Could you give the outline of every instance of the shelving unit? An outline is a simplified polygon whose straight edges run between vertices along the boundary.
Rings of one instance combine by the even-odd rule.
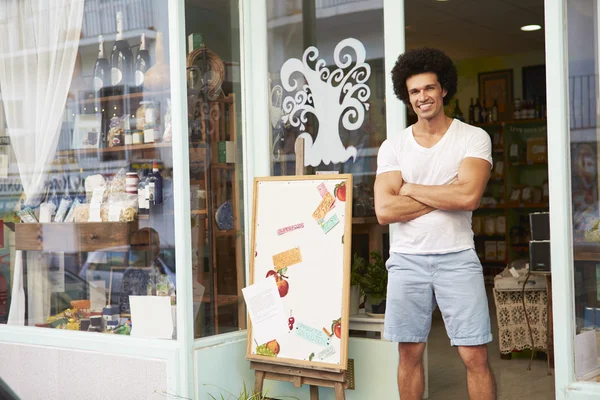
[[[507,264],[517,259],[528,258],[528,224],[523,223],[527,220],[529,213],[539,211],[547,211],[550,205],[542,192],[542,201],[538,202],[518,201],[512,201],[511,196],[513,189],[524,186],[542,189],[544,183],[547,179],[547,161],[533,162],[525,158],[527,138],[546,138],[546,120],[519,120],[490,124],[478,125],[490,134],[493,144],[492,152],[494,163],[492,174],[484,196],[492,197],[500,202],[492,205],[485,204],[473,213],[474,223],[476,218],[481,218],[481,234],[475,234],[476,249],[483,267],[487,282],[493,282],[493,277],[504,269]],[[504,217],[505,233],[490,235],[484,234],[486,218],[490,219],[496,217]],[[487,258],[485,248],[486,242],[504,242],[505,256],[499,260]],[[501,176],[495,175],[498,161],[503,163],[503,172]],[[512,145],[520,146],[518,157],[514,157],[512,150]]]
[[[190,148],[190,161],[199,164],[204,174],[201,180],[196,174],[189,184],[201,186],[207,193],[207,210],[192,210],[192,216],[198,229],[198,240],[194,246],[198,251],[198,264],[194,266],[197,282],[204,286],[206,291],[201,299],[194,299],[205,304],[206,316],[196,320],[196,336],[221,333],[219,319],[225,311],[229,315],[237,315],[236,325],[240,329],[245,329],[246,321],[243,300],[241,290],[244,286],[243,241],[239,202],[241,192],[237,170],[237,159],[232,163],[219,163],[218,150],[218,142],[231,141],[236,149],[236,119],[235,100],[233,94],[209,103],[211,112],[203,117],[210,119],[203,123],[202,136],[209,142],[199,154],[195,153],[198,148]],[[215,217],[216,210],[226,201],[230,201],[234,215],[234,230],[220,230]],[[204,266],[204,258],[208,258],[208,271]],[[207,326],[212,327],[212,331],[203,329]],[[210,126],[208,135],[205,127]],[[211,148],[207,155],[206,148]],[[203,254],[206,247],[208,254]],[[227,124],[226,115],[230,118]]]

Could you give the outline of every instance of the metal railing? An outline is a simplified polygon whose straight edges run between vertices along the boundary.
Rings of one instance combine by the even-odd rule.
[[[570,130],[581,130],[595,128],[597,124],[597,100],[596,96],[597,90],[597,75],[578,75],[569,77],[569,100]]]
[[[155,26],[153,0],[99,0],[91,2],[89,1],[85,2],[82,30],[83,37],[93,37],[99,35],[105,35],[115,33],[117,29],[116,24],[116,15],[119,10],[123,13],[123,30],[127,31],[139,29],[146,29],[150,27]]]

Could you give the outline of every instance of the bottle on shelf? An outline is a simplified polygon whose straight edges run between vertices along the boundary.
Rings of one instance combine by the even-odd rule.
[[[148,51],[146,47],[146,41],[145,34],[142,32],[140,46],[138,51],[136,55],[134,73],[135,86],[137,90],[142,91],[146,72],[150,66],[150,56]]]
[[[491,109],[491,117],[493,123],[498,122],[498,108],[497,101],[495,98]]]
[[[99,43],[99,47],[98,56],[94,67],[93,76],[93,88],[95,95],[100,97],[108,94],[105,92],[110,88],[111,84],[111,70],[110,65],[108,59],[106,59],[104,49],[104,40],[102,35],[98,36]]]
[[[123,39],[123,33],[122,12],[120,11],[116,13],[117,31],[116,39],[113,45],[111,55],[111,82],[116,92],[126,93],[128,90],[132,82],[132,78],[133,58],[131,49],[127,41]]]
[[[474,124],[478,124],[482,122],[481,119],[481,113],[480,100],[478,97],[474,106],[473,117],[474,115]]]
[[[148,197],[147,192],[148,169],[144,168],[141,171],[141,175],[139,181],[137,189],[138,195],[138,199],[139,215],[149,215],[149,209],[150,211],[149,205],[147,202]]]
[[[488,122],[488,111],[487,106],[485,98],[482,103],[481,111],[481,115],[480,119],[481,123],[485,123]]]
[[[154,160],[152,170],[148,178],[148,186],[150,194],[150,201],[151,205],[159,205],[163,203],[163,178],[159,171],[158,162]]]
[[[474,114],[474,109],[475,107],[473,98],[470,99],[469,116],[469,124],[473,124],[475,123]]]
[[[454,114],[453,117],[459,120],[464,122],[464,116],[461,109],[460,110],[459,101],[457,98],[456,103],[454,110]]]

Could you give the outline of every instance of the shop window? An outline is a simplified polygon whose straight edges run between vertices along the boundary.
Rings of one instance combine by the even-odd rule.
[[[598,183],[598,112],[597,108],[598,94],[598,53],[594,44],[583,40],[584,37],[598,37],[597,16],[595,5],[588,2],[567,0],[568,52],[569,125],[571,170],[572,204],[575,310],[575,372],[578,380],[597,382],[599,345],[597,339],[600,328],[600,239],[598,223],[600,217]],[[550,240],[561,240],[559,236]]]
[[[191,266],[176,266],[175,251],[191,251],[186,248],[175,248],[174,218],[175,212],[173,182],[173,137],[172,120],[171,95],[180,95],[170,89],[168,2],[148,0],[73,1],[37,5],[25,11],[23,1],[0,6],[0,89],[0,210],[2,223],[0,246],[0,323],[171,339],[176,336],[176,273]],[[211,12],[227,21],[228,36],[188,23],[191,35],[188,71],[190,179],[182,191],[191,195],[194,308],[197,337],[243,328],[244,311],[238,297],[243,281],[243,226],[241,186],[241,144],[238,28],[230,24],[237,19],[238,8],[224,8],[207,1],[188,1],[191,14],[203,7],[204,19]]]
[[[377,224],[374,211],[373,192],[378,148],[386,137],[383,14],[381,5],[366,6],[363,2],[341,1],[305,1],[267,0],[268,34],[268,59],[270,83],[271,166],[273,176],[324,173],[351,173],[353,177],[353,214],[356,231],[376,231],[371,228]],[[383,251],[381,230],[371,242],[375,245],[370,250]]]

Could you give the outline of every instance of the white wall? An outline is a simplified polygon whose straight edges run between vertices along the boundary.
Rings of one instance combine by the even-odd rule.
[[[119,356],[94,352],[73,350],[50,347],[1,343],[0,348],[0,375],[22,400],[37,399],[59,400],[70,399],[165,399],[167,388],[167,361],[161,360]]]

